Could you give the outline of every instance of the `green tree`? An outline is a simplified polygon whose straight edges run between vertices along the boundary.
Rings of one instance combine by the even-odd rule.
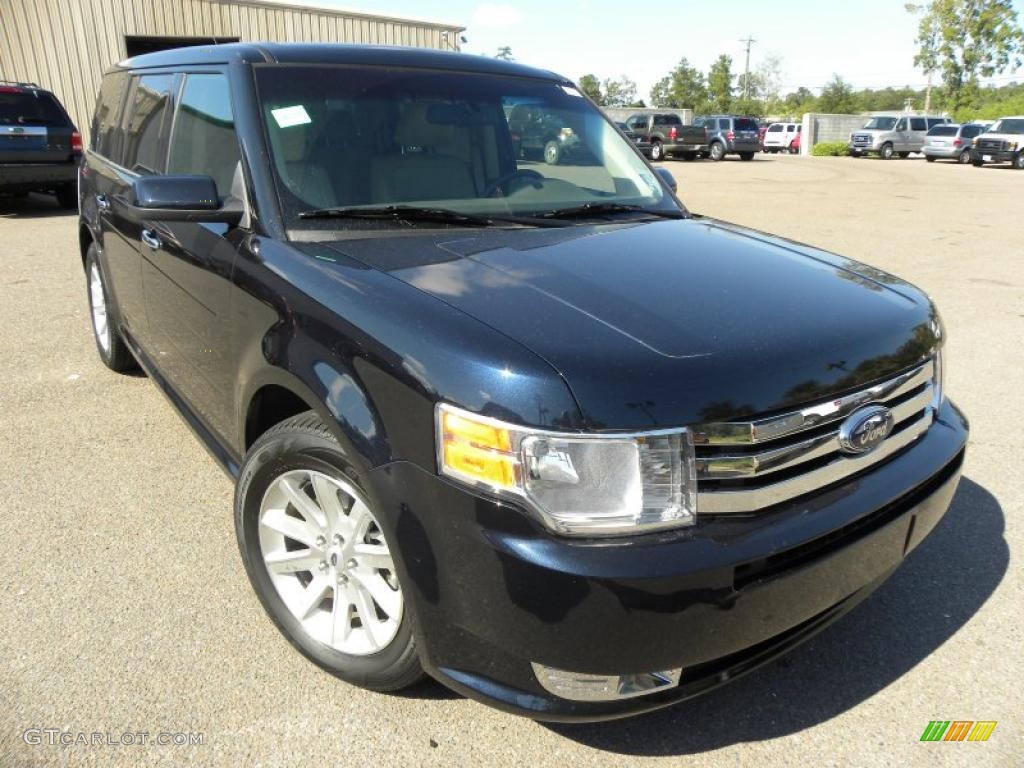
[[[931,0],[925,5],[907,5],[908,10],[922,13],[919,23],[917,42],[918,50],[913,62],[927,73],[936,72],[940,74],[947,108],[956,113],[976,96],[979,78],[991,76],[1021,66],[1024,53],[1024,35],[1011,0]]]
[[[510,46],[500,46],[495,54],[495,58],[500,59],[506,61],[510,61],[515,60]]]
[[[624,75],[616,79],[605,79],[603,86],[604,99],[603,104],[612,107],[623,107],[632,105],[636,100],[636,92],[637,88],[635,82]]]
[[[823,90],[818,100],[818,109],[824,113],[845,114],[859,112],[857,102],[852,86],[835,73]]]
[[[599,105],[604,105],[604,97],[601,90],[600,82],[596,76],[588,73],[583,75],[579,78],[578,85],[581,91]]]
[[[690,66],[688,61],[684,56],[670,74],[658,81],[652,89],[650,95],[652,104],[659,107],[680,108],[691,108],[698,112],[706,111],[708,99],[707,89],[703,73],[696,68]]]
[[[726,113],[731,109],[733,87],[732,83],[733,77],[731,72],[732,60],[730,56],[723,54],[712,64],[707,77],[707,87],[709,106],[712,111]]]

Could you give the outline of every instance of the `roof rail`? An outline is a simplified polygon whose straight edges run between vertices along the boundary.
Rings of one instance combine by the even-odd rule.
[[[11,85],[32,88],[40,88],[40,86],[33,82],[24,82],[2,79],[0,79],[0,84],[7,85]]]

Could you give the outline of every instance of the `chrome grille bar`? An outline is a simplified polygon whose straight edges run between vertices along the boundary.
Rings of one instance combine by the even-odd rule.
[[[698,492],[698,514],[725,514],[750,513],[826,487],[879,462],[908,446],[925,433],[932,423],[934,417],[930,406],[922,416],[891,436],[872,452],[856,456],[840,456],[824,466],[793,478],[751,490]]]
[[[826,456],[840,449],[837,430],[780,447],[749,454],[698,456],[696,466],[698,480],[709,479],[725,479],[762,476],[778,471],[792,468],[802,463]],[[894,422],[898,426],[908,419],[918,414],[930,405],[934,394],[933,386],[930,382],[921,392],[892,408]]]
[[[708,423],[692,428],[695,446],[708,445],[747,445],[770,441],[824,424],[843,419],[859,407],[870,402],[890,400],[911,391],[934,378],[934,365],[932,361],[869,388],[835,399],[782,415],[749,422],[730,422]]]

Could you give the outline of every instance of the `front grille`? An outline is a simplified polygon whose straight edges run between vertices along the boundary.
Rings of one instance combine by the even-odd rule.
[[[818,491],[885,461],[908,447],[927,431],[933,420],[935,364],[929,362],[869,387],[791,412],[747,422],[708,423],[694,428],[698,490],[698,510],[700,514],[730,514],[755,512]],[[866,404],[882,404],[891,410],[894,423],[892,431],[880,445],[868,453],[849,455],[840,452],[839,427],[847,416]]]
[[[853,142],[854,146],[867,147],[871,145],[873,137],[869,134],[855,134],[853,137]]]
[[[987,139],[983,138],[978,140],[978,148],[985,150],[1002,150],[1004,147],[1004,142],[999,139]]]

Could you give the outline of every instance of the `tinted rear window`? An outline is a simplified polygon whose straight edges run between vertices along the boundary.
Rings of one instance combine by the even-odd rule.
[[[755,120],[747,118],[737,118],[734,122],[734,129],[738,131],[759,131],[759,125]]]
[[[116,163],[120,163],[122,136],[120,125],[121,111],[128,79],[127,74],[123,72],[117,72],[104,76],[93,119],[91,141],[93,150]]]
[[[956,136],[959,128],[952,126],[940,125],[933,128],[928,132],[927,136]]]
[[[68,125],[68,120],[61,108],[50,94],[36,91],[18,91],[16,92],[0,92],[0,124],[62,126]]]

